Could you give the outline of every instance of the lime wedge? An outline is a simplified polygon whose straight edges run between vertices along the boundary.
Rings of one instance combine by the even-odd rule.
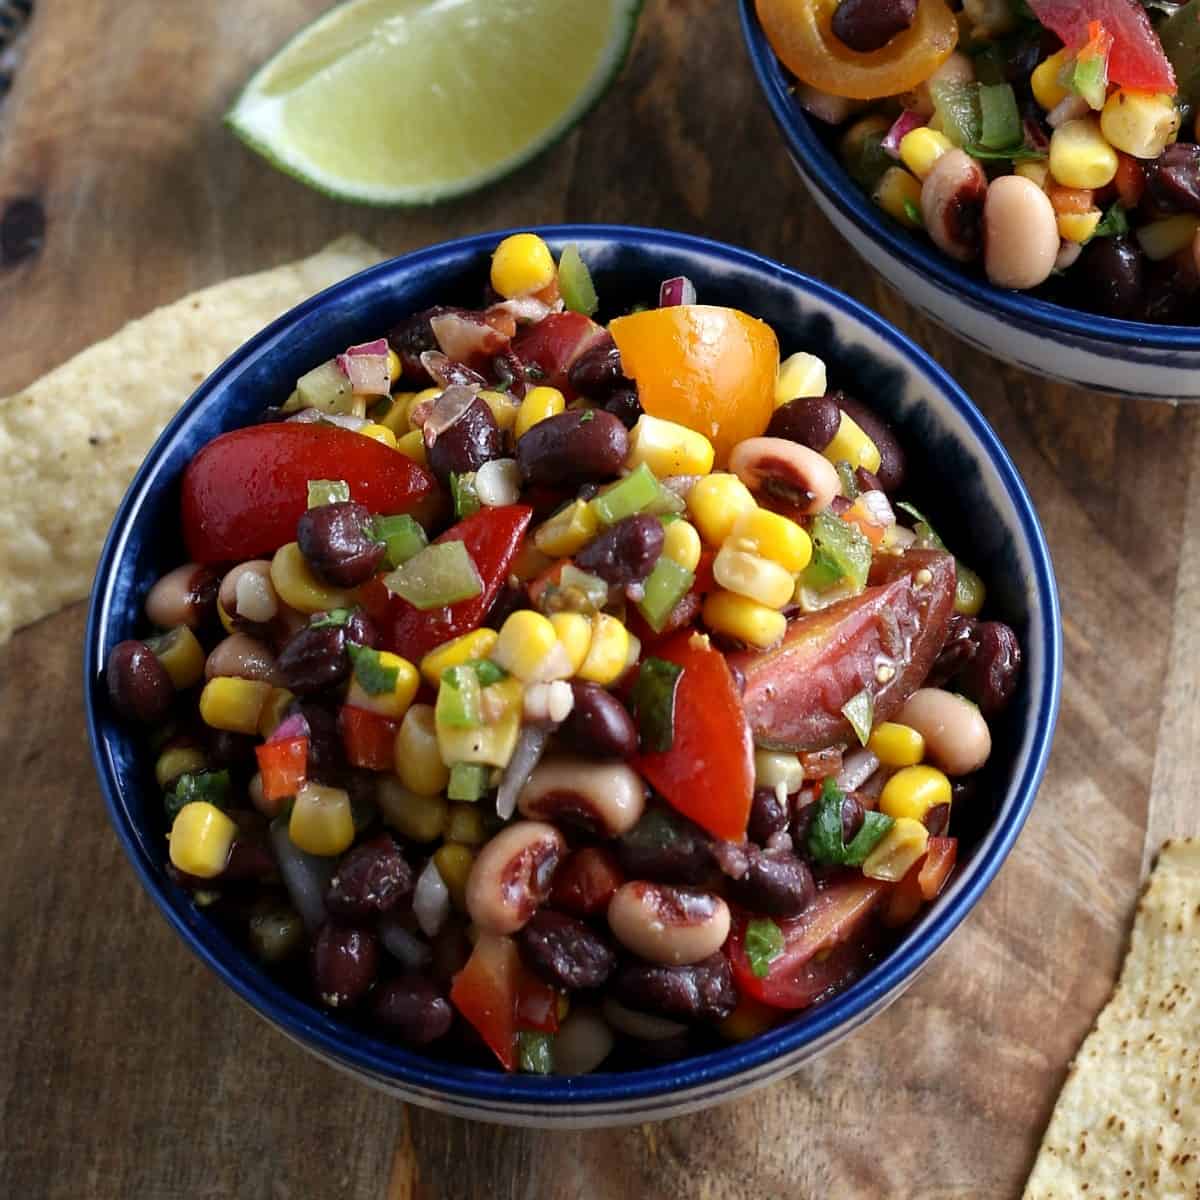
[[[239,136],[278,167],[317,188],[342,198],[381,205],[423,204],[466,193],[510,173],[567,132],[600,97],[624,61],[642,0],[349,0],[305,28],[251,79],[226,119]]]

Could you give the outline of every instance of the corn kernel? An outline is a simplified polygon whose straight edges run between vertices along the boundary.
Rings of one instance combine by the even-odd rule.
[[[802,763],[797,755],[790,753],[760,749],[755,749],[755,787],[775,789],[782,785],[788,795],[800,791],[804,781],[804,772]]]
[[[909,726],[894,722],[883,722],[873,729],[867,747],[884,766],[895,769],[914,766],[924,759],[925,747],[923,735]]]
[[[888,167],[877,184],[873,196],[874,202],[894,219],[912,230],[924,227],[919,215],[921,210],[921,183],[901,166]]]
[[[576,499],[540,525],[534,534],[533,543],[539,551],[553,558],[570,557],[583,548],[599,532],[599,521],[594,509],[588,501]]]
[[[423,466],[428,464],[426,448],[422,430],[414,429],[397,439],[396,449],[402,454]]]
[[[671,522],[665,529],[662,554],[686,569],[694,572],[699,564],[702,551],[700,536],[695,527],[687,521],[681,519]]]
[[[522,401],[515,420],[514,429],[515,436],[518,441],[531,428],[538,423],[565,411],[565,398],[558,389],[546,386],[538,386],[529,390]]]
[[[448,784],[449,772],[439,753],[435,724],[435,708],[427,704],[414,704],[408,710],[396,735],[394,751],[396,773],[404,787],[420,796],[431,796],[443,792]]]
[[[175,689],[180,692],[189,689],[203,678],[206,656],[203,648],[189,627],[181,625],[160,637],[154,638],[150,644],[155,656],[165,669]]]
[[[497,631],[486,628],[480,628],[438,646],[425,655],[420,664],[421,676],[433,687],[437,687],[445,670],[451,667],[462,665],[472,660],[489,658],[499,637]]]
[[[377,787],[376,799],[384,824],[408,840],[423,844],[435,841],[443,835],[448,816],[448,802],[443,794],[417,794],[396,780],[382,776]]]
[[[530,233],[513,234],[500,242],[493,254],[489,279],[496,292],[507,299],[526,296],[539,291],[549,285],[555,277],[556,267],[549,247],[538,235]]]
[[[556,633],[559,643],[563,647],[570,664],[571,676],[577,675],[586,660],[592,639],[592,629],[590,620],[581,613],[565,611],[551,614],[549,619]]]
[[[775,389],[775,402],[778,407],[795,399],[822,396],[827,392],[827,375],[825,363],[818,356],[805,352],[795,352],[780,364]]]
[[[946,775],[936,768],[926,765],[910,765],[899,770],[886,783],[880,795],[879,807],[881,812],[895,818],[909,818],[920,822],[931,809],[951,802],[951,784]]]
[[[1165,93],[1148,93],[1121,88],[1113,92],[1107,99],[1100,117],[1100,125],[1103,135],[1113,147],[1137,158],[1151,160],[1157,158],[1174,139],[1180,127],[1181,114],[1172,97]]]
[[[364,709],[394,720],[402,718],[412,703],[420,685],[420,675],[416,667],[406,659],[387,651],[378,651],[378,663],[382,669],[395,672],[395,682],[389,690],[371,693],[365,689],[356,674],[352,677],[345,703],[354,708]]]
[[[778,564],[751,552],[734,548],[735,539],[730,539],[718,553],[713,563],[713,577],[721,587],[774,609],[782,609],[790,603],[795,590],[795,581],[791,573]]]
[[[1031,89],[1035,100],[1047,112],[1053,109],[1071,93],[1061,80],[1070,52],[1064,48],[1048,56],[1032,71],[1030,79]]]
[[[929,837],[928,830],[920,821],[900,816],[863,862],[862,870],[865,877],[888,882],[899,882],[926,852]]]
[[[266,739],[271,736],[282,721],[286,710],[295,698],[291,691],[279,687],[272,687],[260,711],[257,730],[259,736]]]
[[[809,564],[812,554],[811,539],[805,530],[789,518],[762,508],[756,508],[740,518],[734,527],[731,536],[740,542],[753,544],[753,552],[779,565],[792,574],[800,572]]]
[[[838,428],[833,439],[821,453],[834,464],[841,461],[848,462],[852,469],[863,468],[873,473],[880,469],[881,457],[878,447],[859,425],[847,413],[842,411]]]
[[[739,996],[737,1004],[733,1012],[718,1025],[717,1029],[721,1036],[730,1041],[745,1041],[772,1028],[782,1016],[781,1011],[773,1008],[745,994]]]
[[[392,449],[397,449],[397,439],[393,431],[386,424],[372,423],[363,427],[358,431],[360,435],[376,441]]]
[[[207,765],[205,753],[197,746],[177,745],[165,749],[156,761],[155,772],[156,781],[160,788],[166,789],[184,774],[203,771]]]
[[[1060,237],[1065,241],[1082,244],[1091,238],[1102,217],[1102,213],[1098,209],[1087,213],[1062,213],[1057,215],[1057,226]]]
[[[298,790],[289,820],[288,831],[292,843],[307,853],[331,858],[342,853],[353,843],[355,832],[349,794],[342,789],[306,782]]]
[[[706,475],[711,471],[715,456],[713,445],[705,436],[683,425],[642,413],[629,436],[629,453],[625,465],[634,468],[644,463],[659,479],[672,475]]]
[[[956,612],[968,616],[976,616],[982,609],[986,596],[986,586],[979,574],[961,562],[957,562],[954,608]]]
[[[487,404],[498,427],[505,433],[512,431],[516,425],[521,403],[512,393],[488,389],[478,392],[478,397]]]
[[[954,147],[952,142],[942,133],[926,127],[915,127],[900,140],[899,151],[901,160],[919,180],[924,180],[940,157]]]
[[[447,841],[467,846],[479,846],[486,840],[486,832],[480,805],[463,803],[450,805],[445,831]]]
[[[387,428],[398,438],[410,430],[410,424],[408,416],[410,406],[415,393],[398,393],[391,396],[389,406],[386,411],[377,417],[377,423]]]
[[[393,349],[389,348],[387,355],[388,370],[390,383],[394,385],[400,377],[402,370],[402,364],[398,354]]]
[[[271,686],[268,682],[217,676],[207,682],[200,696],[199,707],[202,719],[210,727],[227,731],[248,734],[256,733],[261,711],[271,690]]]
[[[1049,166],[1044,160],[1028,160],[1014,164],[1014,174],[1018,175],[1031,181],[1040,188],[1045,189],[1049,179]]]
[[[742,596],[726,591],[716,591],[707,596],[703,604],[702,615],[705,625],[714,632],[758,648],[765,649],[777,643],[786,632],[787,622],[782,613]]]
[[[688,514],[706,543],[719,547],[731,533],[734,526],[741,517],[755,510],[758,506],[753,494],[735,474],[715,473],[698,480],[687,495]]]
[[[357,593],[352,590],[335,588],[327,585],[313,574],[296,543],[292,542],[280,547],[271,561],[270,578],[280,599],[286,604],[300,612],[310,614],[340,608],[354,608],[357,602]]]
[[[577,674],[581,679],[606,686],[616,681],[626,669],[630,644],[630,635],[621,621],[611,615],[600,613],[592,618],[592,635],[587,654]]]
[[[1162,261],[1192,244],[1200,227],[1200,218],[1185,214],[1180,214],[1142,225],[1136,229],[1135,235],[1146,256],[1153,261]]]
[[[511,614],[504,622],[491,655],[492,660],[520,681],[531,681],[538,677],[546,664],[547,658],[558,644],[556,631],[548,618],[531,610],[521,610]]]
[[[475,859],[475,854],[468,846],[451,843],[445,843],[433,854],[433,861],[449,892],[451,901],[455,909],[460,912],[466,912],[465,894],[467,882]]]
[[[181,871],[200,878],[214,878],[225,870],[238,827],[227,815],[214,805],[200,800],[182,806],[174,820],[169,837],[169,854],[172,864]]]
[[[1049,159],[1050,172],[1056,182],[1068,187],[1085,188],[1098,188],[1106,186],[1115,177],[1119,163],[1116,152],[1102,135],[1099,122],[1092,116],[1068,121],[1053,131],[1050,142]]]

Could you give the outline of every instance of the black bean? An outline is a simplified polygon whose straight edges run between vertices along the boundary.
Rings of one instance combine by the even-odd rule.
[[[626,429],[632,429],[644,412],[635,384],[630,386],[615,389],[604,399],[602,406],[604,410],[618,419]]]
[[[559,730],[559,735],[577,751],[590,757],[628,759],[633,757],[638,751],[638,731],[633,719],[622,703],[606,689],[593,683],[576,680],[571,683],[574,700],[573,708]]]
[[[766,851],[750,844],[747,848],[748,867],[744,875],[726,880],[729,896],[749,911],[780,917],[796,916],[807,907],[815,895],[815,885],[809,867],[794,855],[785,851]]]
[[[354,847],[341,858],[326,894],[325,903],[328,911],[339,917],[364,919],[391,910],[413,890],[413,874],[391,834],[383,833]]]
[[[882,482],[877,475],[863,467],[858,467],[855,472],[855,480],[860,492],[877,491],[883,491]]]
[[[918,0],[842,0],[835,11],[832,20],[832,30],[836,38],[853,51],[867,53],[881,49],[897,35],[910,27],[915,19]]]
[[[905,478],[906,457],[902,446],[890,425],[864,404],[842,392],[831,393],[840,409],[852,418],[874,443],[880,454],[881,462],[876,474],[885,492],[891,493],[901,489]]]
[[[597,402],[601,401],[616,388],[628,386],[632,382],[624,376],[619,351],[611,335],[605,335],[574,361],[567,374],[571,387],[584,396]]]
[[[1076,298],[1084,307],[1105,315],[1121,318],[1133,317],[1141,305],[1145,288],[1145,257],[1134,237],[1096,237],[1085,245],[1078,261],[1069,273],[1069,280],[1075,287]]]
[[[452,473],[460,474],[473,472],[486,463],[502,456],[504,452],[504,438],[486,401],[475,398],[449,427],[439,432],[427,452],[429,467],[443,483],[448,482]]]
[[[738,1003],[729,962],[718,952],[697,963],[680,966],[665,966],[630,962],[623,965],[614,976],[610,987],[617,1000],[635,1010],[683,1020],[719,1022],[729,1016]]]
[[[453,1023],[454,1014],[450,1003],[433,982],[422,976],[409,974],[380,985],[372,997],[371,1010],[374,1018],[396,1032],[402,1040],[410,1044],[421,1046],[430,1044],[448,1033]]]
[[[790,400],[775,410],[767,427],[766,435],[796,442],[819,452],[824,450],[836,435],[841,414],[835,399],[829,395],[809,397]]]
[[[581,990],[599,987],[608,979],[616,964],[616,956],[610,945],[588,925],[578,919],[547,909],[540,909],[518,933],[518,945],[525,963],[545,981],[562,990]]]
[[[229,857],[221,876],[224,881],[238,882],[250,880],[263,881],[277,875],[278,871],[276,860],[266,841],[264,830],[257,833],[239,833],[231,847]]]
[[[125,718],[145,723],[152,723],[165,717],[171,705],[174,689],[168,673],[150,648],[143,641],[127,640],[117,644],[109,654],[106,670],[106,684],[111,701],[118,712]]]
[[[861,828],[865,819],[865,811],[860,801],[852,794],[847,794],[844,798],[842,806],[842,831],[844,844],[849,845]]]
[[[1164,208],[1183,212],[1200,213],[1200,144],[1178,142],[1167,147],[1157,159],[1148,166],[1147,187],[1151,198]]]
[[[1195,259],[1189,248],[1161,261],[1147,263],[1143,294],[1134,318],[1143,321],[1165,323],[1191,323],[1196,294],[1200,287],[1200,277]]]
[[[349,661],[345,649],[345,631],[340,625],[306,626],[291,637],[284,645],[276,662],[276,678],[279,685],[299,695],[309,694],[339,683],[349,674]]]
[[[951,804],[939,804],[928,810],[922,819],[931,837],[945,836],[949,827],[951,812]]]
[[[361,609],[355,609],[344,626],[344,636],[346,641],[359,645],[377,649],[382,648],[382,634],[373,619]]]
[[[648,808],[636,826],[617,841],[616,850],[623,870],[631,878],[663,883],[696,884],[703,882],[713,866],[711,843],[707,835],[697,826],[672,810],[661,805]]]
[[[576,556],[577,565],[583,570],[598,576],[614,587],[622,587],[642,581],[650,574],[662,553],[665,537],[663,523],[656,517],[644,514],[637,514],[619,521],[591,540]]]
[[[247,767],[254,761],[254,750],[258,740],[254,736],[216,729],[209,731],[207,742],[207,756],[210,768],[226,768],[235,770]]]
[[[529,606],[528,594],[523,586],[507,582],[498,592],[483,622],[487,627],[498,631],[506,620],[512,613]]]
[[[977,629],[980,624],[975,618],[954,612],[948,623],[946,637],[925,681],[926,686],[941,687],[957,676],[973,658],[978,649]]]
[[[422,388],[434,382],[419,359],[423,352],[436,350],[438,345],[430,323],[432,318],[449,310],[439,305],[414,315],[403,321],[388,334],[389,347],[399,356],[402,369],[402,378],[405,383]]]
[[[799,804],[793,815],[790,831],[794,847],[802,854],[807,854],[807,849],[809,834],[819,806],[815,800],[811,799],[804,803]],[[811,793],[802,793],[803,797]]]
[[[321,1002],[329,1007],[346,1007],[357,1003],[366,993],[375,979],[379,958],[378,940],[373,932],[327,922],[319,931],[314,942],[311,960],[311,969],[314,986]]]
[[[518,396],[522,395],[526,384],[526,376],[525,365],[510,348],[492,357],[490,373],[496,387],[503,391],[512,391]]]
[[[525,481],[565,483],[607,478],[618,472],[628,453],[628,433],[620,421],[608,412],[581,409],[568,411],[537,422],[517,442],[517,458]]]
[[[1002,711],[1010,701],[1015,690],[1020,670],[1022,655],[1018,639],[1011,627],[999,622],[983,622],[976,628],[977,650],[959,676],[959,683],[964,693],[977,704],[985,717],[990,718]]]
[[[386,548],[384,543],[375,539],[371,530],[371,513],[364,505],[351,501],[321,505],[309,509],[301,516],[297,528],[297,543],[307,563],[319,577],[337,587],[352,588],[362,584],[373,575],[383,559]]]
[[[336,715],[320,704],[306,701],[296,701],[286,709],[286,715],[300,714],[304,717],[309,729],[308,767],[310,776],[323,779],[338,772],[344,764],[341,738],[337,726]]]
[[[774,835],[788,828],[788,810],[786,804],[781,804],[775,790],[771,788],[757,788],[754,792],[746,836],[753,842],[763,846]]]

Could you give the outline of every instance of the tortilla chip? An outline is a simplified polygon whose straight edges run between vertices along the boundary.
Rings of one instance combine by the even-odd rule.
[[[23,391],[0,402],[0,646],[19,628],[88,595],[102,542],[120,500],[155,438],[189,395],[235,349],[277,317],[320,290],[382,259],[385,255],[358,237],[347,235],[307,259],[217,284],[135,320],[105,341],[87,349]]]
[[[1025,1200],[1070,1200],[1200,1196],[1200,839],[1167,842],[1139,906],[1127,957],[1115,992],[1077,1055],[1056,1107],[1024,1195]]]

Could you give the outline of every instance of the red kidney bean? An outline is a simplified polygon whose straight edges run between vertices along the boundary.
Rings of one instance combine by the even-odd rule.
[[[606,334],[575,360],[568,372],[569,384],[580,394],[594,401],[601,401],[618,387],[630,387],[631,381],[624,376],[619,351],[611,335]]]
[[[438,344],[431,326],[431,319],[450,310],[443,306],[435,306],[405,319],[387,335],[390,348],[398,354],[401,364],[403,381],[418,388],[429,386],[433,381],[420,359],[421,353],[437,350]]]
[[[806,908],[815,895],[815,885],[809,867],[793,854],[785,851],[767,851],[750,844],[747,848],[747,871],[738,878],[727,879],[727,890],[730,897],[749,911],[780,917],[796,916]]]
[[[453,1010],[449,1002],[432,981],[420,975],[408,974],[380,985],[372,995],[371,1010],[375,1019],[395,1032],[403,1041],[416,1046],[428,1045],[448,1033],[453,1023]]]
[[[656,965],[628,962],[618,970],[611,983],[611,989],[619,1002],[636,1010],[688,1021],[720,1022],[730,1015],[737,1003],[737,994],[728,960],[718,952],[696,963],[678,966]]]
[[[215,617],[220,578],[212,568],[193,563],[187,563],[171,571],[156,582],[147,595],[145,609],[148,618],[156,625],[169,630],[183,624],[194,630],[207,624]]]
[[[531,483],[545,482],[568,483],[607,478],[616,475],[628,455],[628,434],[620,420],[607,412],[596,410],[571,410],[537,422],[517,442],[517,457],[524,479]]]
[[[976,632],[977,649],[960,674],[959,681],[963,692],[977,704],[985,718],[993,717],[1004,709],[1010,701],[1017,685],[1022,657],[1020,645],[1015,633],[1009,626],[999,622],[983,622],[978,625]]]
[[[922,819],[931,837],[945,836],[949,828],[951,809],[951,804],[941,804],[933,807],[927,811]]]
[[[775,790],[771,788],[758,788],[754,791],[747,829],[747,836],[751,842],[763,845],[775,834],[787,829],[788,825],[788,807],[780,802]]]
[[[543,908],[536,913],[518,934],[518,947],[527,966],[548,983],[562,990],[583,990],[599,987],[606,981],[616,965],[616,955],[609,943],[581,920]]]
[[[574,701],[572,711],[559,729],[559,736],[577,751],[590,757],[630,759],[638,752],[638,728],[622,703],[610,692],[596,684],[575,680],[571,684]]]
[[[604,400],[602,406],[605,411],[617,418],[626,429],[632,429],[644,411],[635,385],[615,389]]]
[[[174,694],[174,689],[168,674],[151,649],[143,642],[131,639],[118,643],[109,654],[106,669],[106,684],[111,701],[118,712],[125,718],[144,723],[151,723],[162,719],[168,713]]]
[[[1152,199],[1165,209],[1184,212],[1200,213],[1200,144],[1177,142],[1166,148],[1160,156],[1147,166],[1147,189]]]
[[[321,1003],[332,1008],[351,1007],[364,996],[374,981],[378,969],[379,947],[374,932],[327,922],[316,935],[311,956],[311,967],[313,982]]]
[[[649,807],[635,827],[619,839],[616,846],[618,858],[626,874],[631,877],[666,883],[695,884],[704,880],[713,865],[711,843],[707,835],[697,826],[664,805]]]
[[[443,483],[447,483],[452,473],[462,474],[475,471],[485,463],[500,457],[504,454],[504,438],[486,401],[475,398],[449,427],[439,432],[427,451],[429,467]]]
[[[345,648],[345,632],[341,626],[327,625],[302,629],[285,643],[276,662],[276,678],[279,685],[299,695],[306,695],[341,683],[349,675],[349,663]]]
[[[615,588],[643,581],[652,571],[662,552],[665,536],[662,522],[656,517],[644,514],[637,514],[619,521],[594,538],[577,553],[576,562],[581,569],[598,576]]]
[[[353,588],[363,583],[373,575],[382,561],[386,548],[384,544],[374,538],[371,532],[371,513],[364,505],[350,501],[320,505],[307,510],[300,518],[297,528],[297,543],[306,561],[318,576],[336,587]]]
[[[766,430],[766,436],[780,438],[797,442],[819,452],[823,451],[836,435],[840,419],[840,410],[834,397],[828,395],[794,399],[775,409]]]
[[[327,910],[334,915],[349,919],[366,919],[392,909],[413,890],[413,874],[391,834],[381,833],[372,839],[354,847],[341,858],[326,894],[325,901]]]
[[[833,394],[839,408],[852,418],[874,443],[880,453],[881,461],[879,469],[874,473],[881,490],[891,493],[900,489],[904,481],[906,469],[906,455],[900,442],[890,425],[867,406],[843,392],[839,391]]]
[[[897,35],[910,27],[915,19],[918,0],[842,0],[835,11],[832,20],[832,33],[845,45],[856,52],[867,53],[881,49]]]
[[[1132,317],[1142,304],[1145,289],[1146,259],[1135,238],[1123,237],[1095,237],[1084,246],[1080,258],[1067,277],[1075,286],[1075,296],[1084,307],[1105,315],[1121,318]]]

